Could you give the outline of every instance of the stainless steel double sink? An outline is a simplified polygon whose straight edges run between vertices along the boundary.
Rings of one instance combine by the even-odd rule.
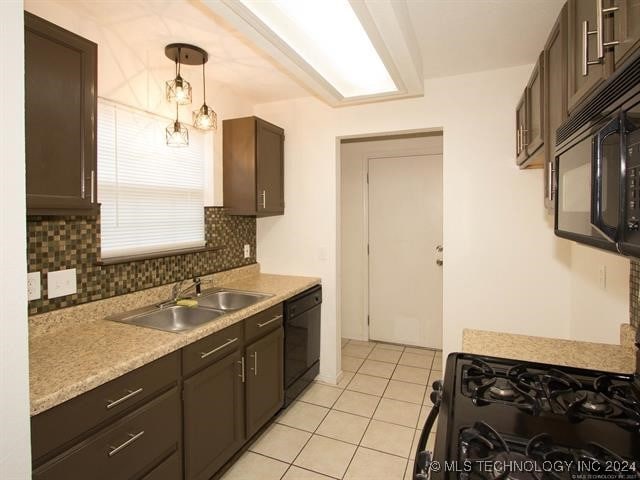
[[[108,320],[171,332],[179,332],[188,331],[214,320],[228,313],[245,308],[273,295],[227,289],[212,289],[204,292],[194,299],[199,303],[193,307],[179,305],[173,302],[159,304],[107,317]]]

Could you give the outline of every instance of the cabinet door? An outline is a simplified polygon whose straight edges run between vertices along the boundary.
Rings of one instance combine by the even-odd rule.
[[[74,214],[92,210],[96,201],[96,171],[97,45],[31,14],[25,13],[25,99],[26,175],[27,208],[29,214]]]
[[[545,46],[544,63],[544,80],[545,115],[544,130],[545,134],[544,145],[545,152],[544,175],[544,200],[547,210],[552,211],[554,207],[554,179],[553,172],[556,137],[556,130],[567,117],[567,66],[566,62],[567,46],[567,8],[565,4],[554,26]]]
[[[618,10],[613,13],[614,27],[614,34],[610,41],[615,41],[620,42],[614,47],[615,63],[615,69],[619,68],[624,61],[640,47],[640,0],[608,0],[614,3],[610,7],[617,6]]]
[[[260,119],[256,119],[256,157],[257,179],[257,209],[258,215],[272,215],[284,213],[284,134],[282,129]]]
[[[183,395],[185,479],[209,479],[242,445],[244,441],[244,386],[242,382],[242,356],[240,350],[220,360],[184,381]]]
[[[526,126],[523,137],[525,138],[524,145],[527,151],[527,156],[530,157],[543,145],[544,141],[543,133],[544,115],[544,94],[543,77],[544,67],[543,63],[544,57],[544,53],[542,53],[533,71],[527,86],[527,91]]]
[[[283,329],[280,328],[246,347],[247,376],[246,381],[246,420],[247,438],[249,438],[268,422],[271,418],[283,405],[284,395],[283,361],[284,357],[283,346],[284,338]]]
[[[568,5],[568,105],[570,112],[605,79],[612,69],[612,59],[610,49],[605,49],[603,58],[598,58],[598,34],[584,34],[584,22],[586,22],[586,32],[593,32],[597,30],[599,12],[597,10],[597,0],[569,0]],[[584,74],[584,66],[585,62],[594,64],[586,64],[586,74]],[[586,52],[584,47],[586,41]]]
[[[527,115],[526,111],[527,105],[526,99],[527,95],[526,88],[516,108],[516,161],[519,166],[526,160],[527,156],[526,146],[524,147],[525,142],[526,124]]]

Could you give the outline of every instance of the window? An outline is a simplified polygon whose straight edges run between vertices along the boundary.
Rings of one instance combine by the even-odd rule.
[[[171,120],[101,99],[98,105],[98,193],[101,204],[101,253],[102,259],[204,246],[204,160],[208,150],[212,144],[211,135],[190,128],[190,143],[188,147],[168,147],[165,143],[165,127]]]

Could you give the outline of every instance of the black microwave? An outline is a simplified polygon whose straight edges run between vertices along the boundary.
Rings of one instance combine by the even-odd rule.
[[[640,55],[601,86],[584,106],[573,112],[570,118],[557,129],[554,184],[555,196],[555,235],[581,243],[631,256],[640,257]]]

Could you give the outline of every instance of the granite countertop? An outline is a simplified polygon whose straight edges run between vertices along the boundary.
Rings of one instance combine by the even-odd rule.
[[[577,341],[479,330],[465,329],[463,333],[463,352],[528,361],[546,363],[620,373],[634,373],[636,369],[636,356],[634,344],[635,332],[630,325],[624,323],[621,327],[621,340],[619,345]]]
[[[73,323],[67,328],[59,328],[30,336],[30,403],[32,416],[51,408],[161,357],[268,308],[319,283],[320,278],[274,275],[258,273],[244,277],[225,281],[215,286],[265,293],[275,295],[239,311],[230,313],[209,323],[188,332],[172,333],[100,319],[94,321]]]

